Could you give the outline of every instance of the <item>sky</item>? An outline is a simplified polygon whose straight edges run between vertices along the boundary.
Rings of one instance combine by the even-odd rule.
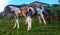
[[[6,5],[12,4],[16,5],[27,4],[31,3],[35,1],[37,1],[50,4],[58,4],[58,0],[0,0],[0,11],[1,13],[4,9]]]

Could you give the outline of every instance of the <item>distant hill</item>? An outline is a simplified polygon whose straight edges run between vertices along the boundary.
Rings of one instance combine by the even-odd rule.
[[[30,3],[30,5],[41,5],[42,4],[44,6],[50,6],[50,4],[41,2],[37,1]]]
[[[41,5],[42,4],[44,6],[50,6],[50,4],[37,1],[35,1],[29,4],[25,4],[19,5],[11,5],[13,4],[7,6],[11,6],[18,7],[18,8],[23,7],[28,5],[32,5],[36,6],[37,5]]]

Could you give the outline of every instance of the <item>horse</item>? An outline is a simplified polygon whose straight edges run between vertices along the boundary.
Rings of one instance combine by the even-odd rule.
[[[13,15],[14,16],[15,24],[13,28],[14,29],[17,25],[17,29],[19,29],[19,21],[18,23],[19,20],[18,15],[20,12],[20,8],[16,7],[18,6],[12,5],[8,5],[4,8],[3,15],[4,16],[5,16],[9,13]]]
[[[40,8],[35,6],[36,7],[32,6],[25,6],[27,7],[22,7],[24,8],[20,9],[20,11],[23,17],[24,16],[26,19],[26,25],[28,22],[28,26],[27,31],[31,30],[31,26],[32,20],[31,16],[36,15],[34,16],[38,15],[39,17],[39,22],[42,23],[41,21],[41,17],[45,25],[47,24],[44,18],[44,16],[42,12],[44,11],[44,10],[43,6],[40,10]]]
[[[36,12],[33,6],[27,6],[20,8],[19,8],[12,6],[9,5],[5,7],[4,10],[3,16],[5,16],[9,13],[11,13],[14,17],[15,21],[15,25],[14,25],[13,29],[15,29],[17,25],[17,29],[19,29],[19,20],[18,16],[24,16],[26,20],[26,23],[28,23],[28,26],[27,31],[30,31],[31,29],[31,25],[32,21],[31,16],[36,14],[37,15],[39,16],[39,21],[41,24],[41,17],[45,25],[46,24],[47,24],[44,18],[44,15],[42,13],[44,9],[43,6],[41,10],[39,7],[34,7],[36,8]]]

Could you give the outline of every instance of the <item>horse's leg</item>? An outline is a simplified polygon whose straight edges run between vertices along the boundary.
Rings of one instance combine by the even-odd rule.
[[[16,18],[17,28],[18,30],[19,28],[19,18]]]
[[[41,21],[41,16],[39,14],[38,18],[39,16],[39,23],[43,23]]]
[[[27,17],[25,21],[26,23],[26,25],[28,21]]]
[[[31,30],[31,26],[32,20],[28,15],[27,20],[28,26],[27,31]]]
[[[44,15],[42,13],[40,14],[42,19],[45,25],[46,24],[47,24],[44,18]]]
[[[14,30],[16,27],[16,22],[13,28]]]
[[[18,30],[19,28],[19,21],[18,23],[19,19],[19,18],[15,16],[14,15],[15,20],[15,24],[13,28],[16,28],[16,25]]]
[[[16,18],[14,18],[15,22],[15,24],[13,28],[14,30],[16,27]]]

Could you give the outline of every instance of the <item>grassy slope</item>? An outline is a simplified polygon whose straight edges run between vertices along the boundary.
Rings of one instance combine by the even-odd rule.
[[[18,31],[17,29],[13,30],[12,29],[14,24],[14,20],[7,20],[9,19],[0,20],[0,35],[60,35],[60,22],[56,21],[51,21],[53,22],[47,25],[41,24],[40,25],[37,18],[34,18],[33,21],[32,26],[32,30],[29,32],[27,32],[27,23],[26,25],[23,18],[21,18],[20,21],[20,30]]]

